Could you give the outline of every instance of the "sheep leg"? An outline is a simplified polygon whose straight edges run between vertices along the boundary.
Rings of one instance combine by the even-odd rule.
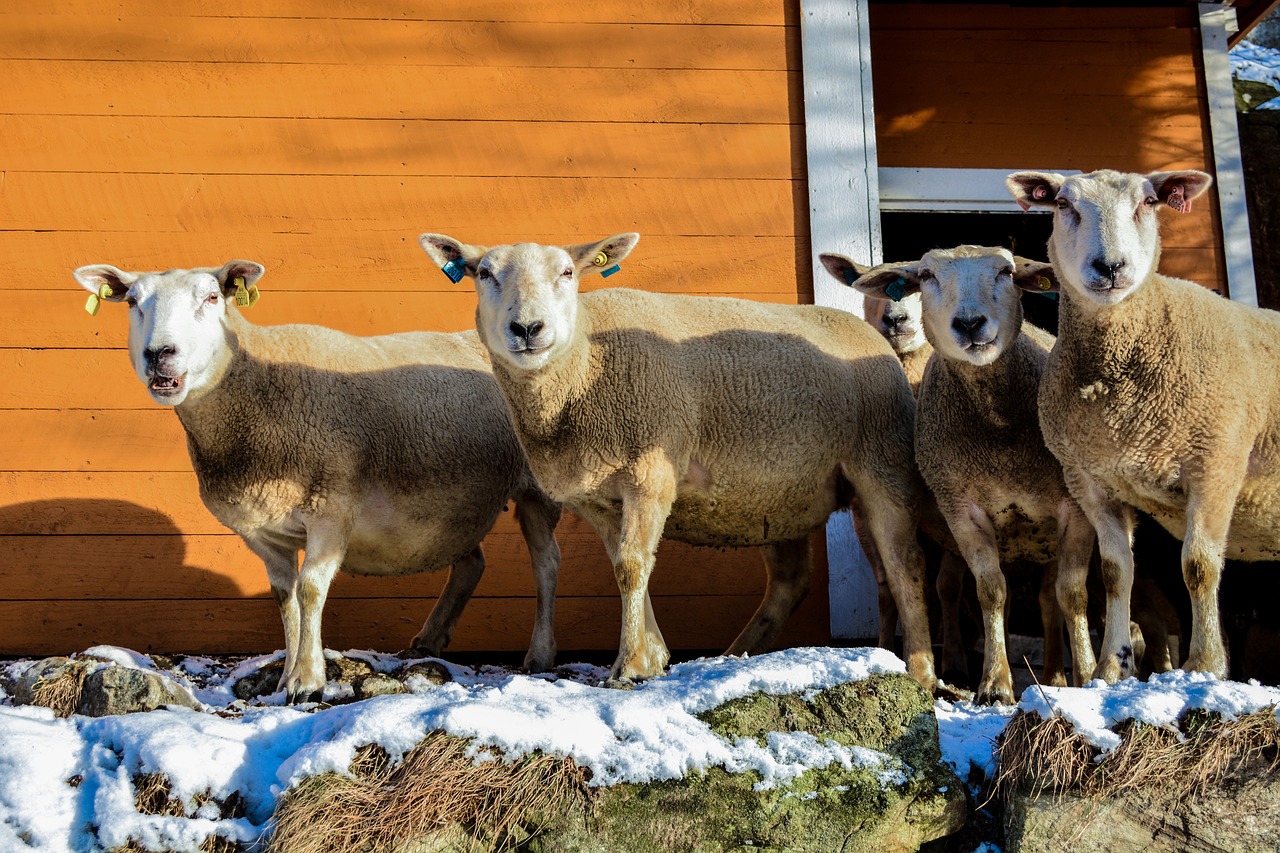
[[[1042,567],[1041,583],[1038,594],[1038,600],[1043,630],[1043,663],[1041,683],[1061,687],[1066,686],[1063,634],[1064,624],[1063,612],[1059,607],[1056,594],[1056,588],[1059,577],[1059,566],[1055,560]]]
[[[1101,574],[1107,598],[1105,624],[1102,646],[1093,676],[1112,683],[1135,674],[1135,666],[1130,628],[1130,606],[1134,572],[1132,542],[1135,519],[1132,509],[1109,498],[1100,484],[1091,477],[1073,466],[1064,466],[1064,476],[1070,491],[1096,532],[1101,559]]]
[[[517,501],[516,516],[531,557],[537,593],[537,605],[535,623],[529,649],[524,660],[525,670],[532,672],[548,671],[553,667],[557,650],[554,633],[554,607],[561,554],[553,532],[561,517],[561,507],[539,491],[533,490],[524,495]]]
[[[764,597],[753,617],[727,650],[726,655],[762,653],[772,647],[788,619],[809,592],[811,562],[808,536],[800,538],[766,545],[762,548],[767,574],[767,583]]]
[[[1218,589],[1224,564],[1227,539],[1235,505],[1247,466],[1247,458],[1237,464],[1233,460],[1205,459],[1203,465],[1202,479],[1189,488],[1182,556],[1183,578],[1191,599],[1192,617],[1190,650],[1184,665],[1185,670],[1210,672],[1224,679],[1228,677],[1226,652],[1223,643],[1218,597]]]
[[[1080,687],[1092,678],[1096,664],[1089,631],[1087,581],[1089,567],[1096,540],[1095,531],[1075,501],[1065,501],[1058,514],[1057,575],[1055,589],[1059,618],[1065,618],[1073,665],[1073,682]],[[1058,628],[1058,642],[1061,643],[1061,629]]]
[[[870,532],[864,515],[859,506],[855,505],[850,508],[855,533],[871,568],[873,576],[877,584],[879,623],[879,647],[897,652],[896,633],[898,618],[897,605],[893,598],[883,563]]]
[[[928,615],[925,603],[925,579],[924,558],[916,537],[918,520],[915,510],[920,495],[910,485],[896,491],[891,485],[895,480],[892,472],[878,476],[874,472],[846,464],[843,468],[866,515],[872,538],[883,562],[892,595],[898,606],[903,630],[903,647],[909,675],[931,694],[937,687]]]
[[[949,552],[944,551],[941,558],[938,577],[935,586],[940,601],[943,663],[941,676],[945,682],[958,686],[967,686],[969,681],[968,660],[962,634],[960,618],[960,604],[963,593],[965,566],[962,560]]]
[[[264,562],[272,595],[278,606],[282,620],[285,638],[285,660],[281,673],[280,684],[291,675],[296,665],[296,658],[299,645],[299,612],[295,588],[298,572],[298,550],[268,539],[243,537],[246,544]]]
[[[288,679],[282,678],[281,686],[286,690],[289,703],[320,700],[326,680],[321,633],[322,613],[332,579],[341,568],[351,528],[350,522],[342,523],[327,519],[308,520],[305,553],[296,583],[296,591],[300,613],[299,647],[294,669]]]
[[[448,580],[422,628],[410,643],[415,653],[437,658],[448,645],[463,610],[470,599],[483,574],[486,559],[481,548],[478,544],[475,548],[455,561],[450,568]]]
[[[984,630],[984,658],[977,698],[979,702],[1012,704],[1014,700],[1012,676],[1007,656],[1005,612],[1007,605],[1007,586],[1000,564],[995,530],[985,511],[972,502],[943,509],[953,535],[976,581],[978,599],[982,610]]]

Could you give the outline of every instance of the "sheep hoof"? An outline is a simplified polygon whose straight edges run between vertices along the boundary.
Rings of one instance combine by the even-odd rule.
[[[549,655],[537,654],[531,651],[526,656],[523,665],[526,672],[535,673],[539,673],[551,671],[555,668],[555,654],[553,650]]]
[[[986,685],[979,690],[976,703],[986,705],[1010,705],[1015,704],[1012,687],[1004,685]]]
[[[605,689],[626,690],[633,690],[637,687],[637,682],[630,678],[624,677],[610,677],[602,682],[600,686]]]
[[[934,698],[951,702],[964,701],[973,701],[975,697],[974,692],[965,688],[958,687],[944,679],[940,679],[937,684],[933,692]]]

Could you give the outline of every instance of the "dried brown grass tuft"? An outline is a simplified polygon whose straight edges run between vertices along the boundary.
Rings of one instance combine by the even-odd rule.
[[[75,713],[84,689],[84,681],[95,663],[88,661],[75,661],[58,669],[55,676],[39,679],[32,688],[32,704],[50,708],[59,717],[68,717]]]
[[[566,758],[535,754],[509,763],[498,758],[477,764],[467,755],[468,741],[433,732],[394,767],[379,747],[364,747],[351,765],[352,777],[326,773],[303,781],[282,799],[273,817],[274,831],[268,849],[273,853],[347,853],[394,850],[410,841],[461,826],[469,832],[476,850],[506,850],[528,839],[527,819],[592,802],[586,771]]]
[[[1037,714],[1017,713],[1010,722],[997,745],[998,771],[993,793],[1007,803],[1018,789],[1035,798],[1046,792],[1058,796],[1069,794],[1095,800],[1138,790],[1160,799],[1179,800],[1196,795],[1244,769],[1265,762],[1264,773],[1273,774],[1280,765],[1280,734],[1274,708],[1230,719],[1200,711],[1188,713],[1178,723],[1178,731],[1127,721],[1117,728],[1122,743],[1103,757],[1065,719],[1056,716],[1044,721]]]
[[[218,836],[209,836],[200,846],[201,853],[244,853],[248,848],[237,842]],[[131,840],[125,845],[113,848],[107,853],[156,853],[138,842]]]

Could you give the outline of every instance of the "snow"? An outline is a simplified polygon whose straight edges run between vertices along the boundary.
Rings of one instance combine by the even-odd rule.
[[[1245,39],[1231,49],[1230,54],[1232,73],[1236,79],[1265,83],[1280,91],[1280,50],[1269,49]],[[1255,109],[1280,109],[1280,96],[1252,108]]]
[[[761,741],[718,738],[696,714],[756,691],[778,694],[814,691],[881,673],[903,673],[903,662],[884,650],[808,648],[742,658],[719,657],[678,664],[666,675],[625,691],[594,687],[608,671],[584,665],[562,667],[553,675],[527,676],[496,667],[467,668],[441,662],[456,680],[436,687],[422,680],[417,692],[331,706],[285,706],[282,692],[245,703],[230,692],[235,680],[280,657],[279,652],[228,666],[209,659],[186,658],[179,669],[162,671],[192,689],[205,710],[174,709],[112,717],[56,719],[48,709],[16,706],[0,696],[0,850],[99,851],[134,840],[156,850],[194,851],[212,834],[249,843],[262,837],[279,796],[304,778],[329,771],[346,772],[358,747],[375,742],[398,760],[434,729],[473,739],[472,755],[478,762],[539,751],[569,756],[592,771],[592,785],[672,779],[712,766],[759,773],[759,789],[784,784],[814,766],[868,767],[887,785],[904,783],[915,771],[890,756],[867,749],[845,747],[803,732],[773,733]],[[1221,681],[1204,674],[1175,672],[1109,686],[1096,682],[1082,688],[1032,688],[1016,708],[936,701],[943,759],[971,784],[994,771],[993,745],[1015,710],[1064,717],[1101,750],[1115,746],[1114,723],[1130,718],[1168,727],[1190,708],[1203,708],[1230,717],[1280,705],[1280,689]],[[141,815],[134,809],[135,778],[150,772],[167,776],[174,796],[190,805],[186,817]],[[91,654],[121,665],[159,671],[148,656],[112,647],[96,647]],[[344,654],[386,672],[407,663],[392,656],[354,650]],[[244,799],[244,817],[224,819],[213,800],[224,801],[235,791]],[[325,696],[349,695],[350,687],[330,684]],[[5,665],[10,676],[32,666],[31,661]]]

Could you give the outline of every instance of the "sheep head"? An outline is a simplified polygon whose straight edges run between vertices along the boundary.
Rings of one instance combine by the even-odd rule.
[[[576,330],[579,280],[626,258],[639,239],[638,233],[624,233],[596,242],[559,247],[528,243],[492,247],[472,246],[440,234],[422,234],[419,241],[427,255],[448,274],[452,268],[473,279],[478,296],[477,330],[492,355],[521,370],[536,370],[559,356],[571,345]]]
[[[246,293],[264,273],[264,267],[251,261],[233,260],[220,267],[169,270],[165,272],[126,272],[105,263],[77,268],[72,275],[86,289],[109,302],[126,302],[129,307],[129,354],[135,370],[156,403],[176,406],[217,384],[230,357],[223,322],[238,293]]]
[[[1034,206],[1056,208],[1048,255],[1066,286],[1081,304],[1103,307],[1118,304],[1144,283],[1157,268],[1160,251],[1158,208],[1167,206],[1179,212],[1189,212],[1192,200],[1208,189],[1213,179],[1204,172],[1193,170],[1136,174],[1104,170],[1067,177],[1054,173],[1020,172],[1008,176],[1006,183],[1013,196],[1024,209]]]
[[[1023,317],[1019,289],[1043,290],[1049,265],[1015,257],[1007,249],[970,246],[952,248],[932,250],[917,261],[879,265],[854,281],[851,286],[868,296],[881,299],[901,294],[899,302],[914,294],[920,297],[924,333],[929,341],[944,357],[981,366],[989,364],[1005,352],[1020,333]]]

